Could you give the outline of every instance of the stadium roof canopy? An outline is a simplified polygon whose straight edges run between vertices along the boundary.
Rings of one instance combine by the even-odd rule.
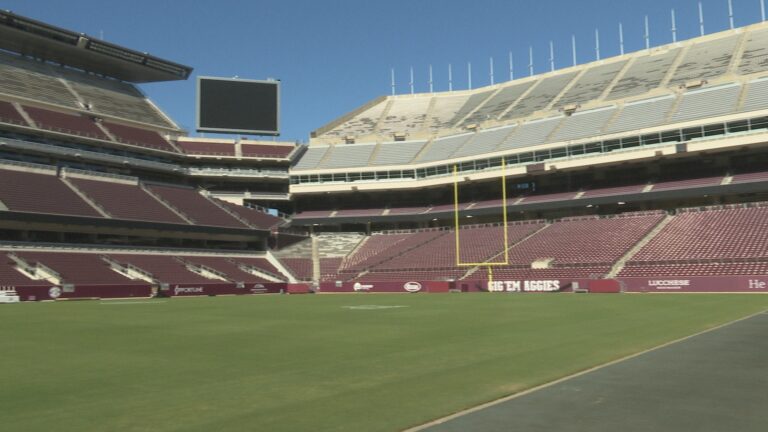
[[[192,72],[192,68],[90,37],[82,33],[78,33],[18,15],[8,11],[0,11],[0,49],[11,51],[21,54],[116,78],[127,82],[138,83],[187,79]]]

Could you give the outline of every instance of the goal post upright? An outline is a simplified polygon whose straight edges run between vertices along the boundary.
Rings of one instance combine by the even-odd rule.
[[[509,261],[509,255],[508,224],[507,198],[506,179],[506,162],[504,158],[501,159],[502,206],[503,240],[503,252],[504,260],[493,262],[462,262],[460,255],[461,248],[460,243],[460,227],[458,182],[459,184],[458,173],[458,167],[455,163],[453,167],[454,200],[455,247],[456,261],[456,267],[487,267],[489,281],[492,281],[493,275],[493,266],[499,266],[508,265]]]

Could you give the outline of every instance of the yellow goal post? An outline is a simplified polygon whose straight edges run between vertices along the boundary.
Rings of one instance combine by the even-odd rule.
[[[482,262],[462,262],[460,253],[461,249],[460,229],[459,190],[458,165],[454,165],[453,169],[454,191],[454,210],[456,267],[487,267],[489,280],[492,280],[493,266],[504,266],[509,264],[509,255],[508,251],[509,247],[508,241],[507,210],[506,175],[506,164],[504,158],[501,158],[501,175],[502,197],[503,242],[503,253],[504,261]]]

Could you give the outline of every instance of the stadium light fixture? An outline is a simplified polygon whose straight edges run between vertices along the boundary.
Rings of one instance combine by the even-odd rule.
[[[644,35],[645,43],[645,48],[646,50],[650,49],[650,41],[649,26],[649,22],[647,14],[644,19],[644,27],[645,31]]]
[[[619,26],[619,36],[620,54],[623,55],[625,54],[624,42],[623,25],[620,21]]]
[[[733,7],[732,0],[728,0],[729,21],[730,30],[734,29],[734,22]]]
[[[576,42],[575,35],[572,34],[571,42],[572,48],[572,60],[573,66],[576,66],[577,62],[576,53]]]
[[[490,85],[494,85],[495,84],[494,75],[494,64],[493,57],[489,57],[489,75]]]
[[[599,29],[595,28],[595,44],[596,60],[600,60],[601,59],[600,52],[600,44],[599,33]]]
[[[671,8],[671,23],[672,25],[671,29],[672,35],[672,39],[673,43],[677,43],[677,30],[676,25],[675,10]]]

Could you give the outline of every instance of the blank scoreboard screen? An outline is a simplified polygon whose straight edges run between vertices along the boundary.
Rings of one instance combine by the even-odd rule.
[[[279,135],[279,82],[206,77],[198,77],[197,86],[197,130],[201,132],[228,133],[239,133],[259,135]]]

